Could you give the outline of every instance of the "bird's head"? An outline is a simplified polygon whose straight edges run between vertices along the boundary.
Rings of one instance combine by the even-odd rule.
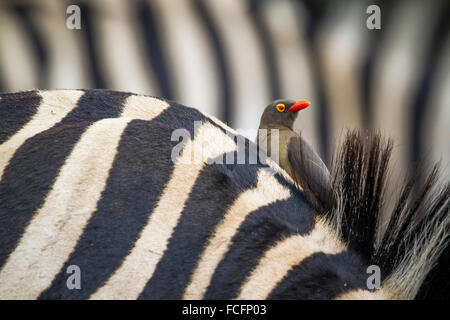
[[[306,100],[298,100],[298,101],[286,99],[282,99],[280,100],[276,100],[269,104],[265,109],[261,118],[260,124],[259,128],[267,128],[272,127],[283,126],[292,129],[298,111],[304,109],[310,105],[310,102]]]

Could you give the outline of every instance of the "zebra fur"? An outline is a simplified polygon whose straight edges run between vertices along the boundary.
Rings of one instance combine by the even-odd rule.
[[[410,211],[404,202],[399,202],[401,216],[395,215],[388,230],[392,236],[369,254],[352,241],[363,225],[359,217],[344,217],[340,226],[335,223],[337,216],[346,214],[340,204],[334,212],[317,209],[304,192],[273,162],[250,164],[248,151],[244,165],[213,163],[203,161],[186,164],[200,150],[205,150],[208,159],[222,159],[250,149],[251,141],[240,146],[228,133],[234,131],[214,118],[173,102],[153,97],[106,90],[59,90],[55,91],[33,91],[1,95],[0,104],[0,260],[0,299],[322,299],[412,299],[420,292],[425,297],[440,290],[436,285],[436,278],[446,277],[435,264],[444,261],[448,246],[448,188],[433,198],[426,192],[414,202]],[[350,135],[340,157],[356,165],[374,151],[373,147],[366,147],[361,138]],[[373,168],[381,170],[376,159],[361,178],[343,184],[336,180],[338,202],[355,201],[344,187],[361,187],[361,181],[373,183]],[[379,290],[367,290],[367,265],[377,263],[388,271]],[[80,290],[68,290],[66,271],[72,264],[81,268],[82,285]],[[403,236],[397,222],[416,217],[418,207],[422,217],[409,225],[412,229]],[[192,139],[172,141],[172,132],[184,127]],[[172,149],[183,142],[183,151],[176,162],[170,161]],[[344,177],[348,169],[338,159],[334,165],[343,170],[334,177]],[[367,212],[376,220],[381,206],[375,205]],[[375,238],[363,232],[362,237],[370,244]],[[378,143],[379,155],[390,151]],[[425,190],[437,185],[432,178]],[[361,148],[363,157],[351,157]],[[202,122],[196,131],[194,121]],[[350,229],[343,233],[343,224]],[[415,185],[414,179],[406,185]]]

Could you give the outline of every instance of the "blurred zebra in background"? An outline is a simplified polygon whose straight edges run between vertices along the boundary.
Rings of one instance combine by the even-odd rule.
[[[164,97],[191,106],[219,118],[232,127],[244,129],[248,138],[254,139],[260,114],[269,101],[279,98],[306,98],[314,105],[304,112],[295,125],[317,149],[323,158],[329,163],[333,147],[345,128],[369,130],[378,129],[383,133],[394,138],[394,162],[400,170],[419,160],[443,160],[444,172],[449,173],[450,145],[450,37],[449,29],[450,10],[448,1],[370,1],[250,0],[133,0],[62,1],[58,0],[16,0],[0,2],[0,92],[11,92],[35,88],[45,89],[66,88],[106,88]],[[71,30],[66,27],[67,7],[73,3],[81,7],[81,30]],[[381,30],[370,30],[366,28],[367,6],[377,4],[381,9]]]

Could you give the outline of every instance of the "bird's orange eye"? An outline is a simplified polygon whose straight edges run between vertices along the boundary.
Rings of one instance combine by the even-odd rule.
[[[284,112],[285,110],[285,105],[283,104],[278,104],[276,107],[279,112]]]

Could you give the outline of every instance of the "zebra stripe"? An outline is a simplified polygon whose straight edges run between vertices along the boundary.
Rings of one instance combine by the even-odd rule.
[[[231,245],[232,240],[243,221],[247,218],[249,214],[276,201],[288,199],[291,196],[290,191],[278,183],[275,179],[272,174],[265,169],[260,169],[258,173],[258,179],[256,187],[242,192],[232,205],[225,213],[220,224],[215,228],[213,238],[209,240],[208,246],[203,251],[187,288],[183,296],[184,299],[201,299],[203,296],[211,280],[213,273],[217,266],[223,258]]]
[[[414,296],[419,284],[413,281],[414,275],[426,269],[427,253],[435,260],[447,234],[448,214],[432,218],[441,223],[428,225],[420,239],[420,243],[430,243],[428,248],[413,248],[419,252],[417,259],[409,255],[376,292],[366,290],[366,262],[339,237],[335,225],[319,217],[301,189],[297,189],[276,164],[250,164],[250,142],[241,145],[230,135],[233,131],[221,122],[194,109],[153,97],[103,90],[81,91],[43,91],[1,96],[0,105],[4,107],[19,106],[29,120],[7,127],[7,139],[0,148],[29,126],[38,114],[49,109],[54,119],[36,129],[21,143],[16,144],[0,182],[0,267],[0,299],[174,299],[228,299],[333,298],[338,299],[365,298],[369,299],[402,298],[402,291],[407,292],[406,297]],[[191,138],[183,142],[182,152],[175,162],[170,161],[172,150],[180,141],[172,141],[172,131],[185,127]],[[77,264],[82,270],[82,290],[67,289],[67,268]],[[238,153],[246,150],[244,165],[211,163],[205,159],[237,159]]]
[[[170,179],[161,196],[155,209],[151,214],[148,222],[142,231],[133,248],[122,264],[101,288],[90,297],[94,299],[109,299],[113,298],[128,299],[134,299],[138,297],[153,274],[160,259],[164,254],[169,239],[179,220],[186,202],[196,180],[204,164],[202,161],[192,165],[188,165],[184,163],[194,163],[194,153],[200,154],[206,147],[207,153],[207,158],[214,158],[222,153],[235,150],[235,143],[221,131],[210,124],[204,123],[193,141],[188,141],[184,147],[180,158],[175,165]],[[132,287],[125,287],[131,278],[134,284]],[[213,142],[217,140],[225,143],[219,146]],[[136,274],[136,268],[142,271]]]
[[[299,234],[306,235],[314,228],[314,218],[309,207],[304,204],[304,199],[298,194],[291,189],[293,196],[283,201],[279,200],[273,203],[252,212],[239,227],[231,242],[232,244],[223,258],[215,270],[214,274],[204,295],[203,299],[235,299],[238,295],[242,285],[256,267],[266,251],[273,247],[279,241],[294,234]]]
[[[3,120],[11,117],[14,121],[21,116],[23,120],[26,120],[28,114],[23,114],[23,108],[35,109],[35,113],[27,123],[4,143],[0,147],[0,151],[3,155],[0,164],[0,179],[3,173],[9,162],[9,161],[16,151],[25,141],[39,133],[51,128],[57,123],[61,121],[77,104],[83,92],[74,90],[72,91],[48,92],[43,91],[38,94],[34,92],[29,92],[32,96],[32,100],[21,108],[14,108],[14,105],[7,104],[7,100],[3,99],[0,103],[2,104],[5,111]],[[14,102],[17,97],[13,95],[10,99]],[[41,102],[37,108],[36,105],[39,100]],[[21,112],[16,115],[15,111]],[[9,112],[12,108],[13,112]],[[16,122],[20,125],[20,121]]]
[[[87,299],[100,287],[106,282],[129,254],[148,220],[150,213],[154,210],[165,185],[169,179],[172,168],[168,163],[159,161],[162,157],[170,160],[170,148],[160,148],[166,141],[170,141],[171,130],[156,121],[150,121],[132,120],[122,134],[113,166],[101,198],[97,204],[97,208],[86,226],[82,237],[63,267],[53,281],[52,286],[40,295],[39,299]],[[66,271],[69,265],[78,265],[83,271],[83,290],[68,291],[66,284],[67,276]]]
[[[386,295],[390,293],[383,291],[378,291],[372,292],[365,290],[358,289],[354,289],[339,295],[335,300],[380,300],[393,299],[397,299],[399,298],[391,295]]]
[[[337,241],[330,231],[321,222],[316,222],[313,230],[305,236],[295,235],[286,238],[278,242],[264,254],[258,265],[253,271],[241,288],[237,299],[266,299],[276,286],[287,274],[290,269],[299,264],[306,258],[310,256],[314,253],[322,252],[326,254],[335,254],[341,252],[346,249],[345,246]]]
[[[41,208],[34,213],[32,218],[21,237],[20,241],[8,259],[0,273],[0,296],[8,296],[13,299],[23,298],[28,299],[35,299],[49,285],[75,246],[80,237],[87,222],[90,218],[104,189],[114,158],[121,133],[131,119],[106,119],[96,122],[86,130],[80,138],[67,158]],[[32,284],[25,296],[20,292],[16,292],[17,288],[27,287]]]
[[[125,100],[123,109],[120,115],[122,117],[135,119],[146,120],[150,121],[158,116],[165,110],[169,107],[168,103],[160,99],[152,97],[132,95]]]
[[[108,123],[112,120],[106,119],[106,127],[102,128],[102,122],[95,122],[92,129],[88,129],[74,148],[72,152],[75,158],[74,160],[69,159],[59,173],[58,177],[53,185],[51,193],[47,197],[40,214],[34,213],[31,221],[26,230],[32,229],[31,233],[45,224],[53,227],[54,221],[46,221],[52,218],[49,214],[56,205],[62,203],[61,197],[70,197],[70,200],[79,199],[83,204],[87,200],[93,201],[92,205],[96,204],[96,198],[83,190],[81,185],[77,191],[80,194],[62,193],[53,190],[63,190],[69,186],[65,185],[74,177],[70,173],[83,165],[83,161],[75,157],[94,155],[88,159],[94,165],[85,169],[100,167],[101,163],[107,165],[108,161],[104,157],[108,155],[113,157],[115,148],[106,142],[117,143],[121,132],[132,118],[129,117],[141,118],[146,120],[150,120],[159,115],[164,109],[168,107],[167,103],[152,97],[130,96],[125,101],[124,106],[120,115],[127,118],[120,120],[123,123],[118,126],[113,122],[114,128],[119,130],[109,130]],[[54,125],[61,120],[61,124],[68,123],[78,120],[83,120],[83,116],[88,114],[95,119],[95,114],[93,115],[92,109],[87,112],[83,111],[83,103],[81,100],[79,104],[75,109],[77,101],[79,101],[83,93],[82,91],[44,91],[38,93],[42,103],[37,107],[32,102],[31,106],[37,110],[36,115],[11,138],[1,145],[1,148],[8,151],[2,154],[2,162],[6,163],[13,154],[21,151],[19,148],[23,142],[34,135],[39,137],[39,133],[44,131],[50,128],[49,132],[58,134],[60,124]],[[18,280],[8,276],[12,271],[8,269],[8,265],[14,265],[14,259],[20,259],[30,251],[27,247],[27,240],[22,239],[15,251],[18,256],[12,255],[10,264],[6,264],[2,272],[3,276],[1,283],[3,284],[6,278],[13,283]],[[93,103],[98,106],[102,106],[96,98],[99,97],[104,102],[112,102],[112,106],[120,106],[121,102],[109,100],[107,99],[111,97],[100,97],[102,95],[101,91],[89,92],[80,100],[85,99],[84,103]],[[107,134],[109,131],[118,136],[104,136],[112,141],[101,141],[93,146],[83,146],[83,136],[88,135],[85,139],[87,144],[94,142],[97,135]],[[48,283],[52,278],[53,275],[49,269],[50,275],[43,279],[44,283],[36,287],[36,291],[29,291],[30,297],[34,298]],[[11,232],[5,229],[2,233],[3,243],[11,243],[5,237],[11,237]],[[5,219],[17,219],[4,207],[3,215]],[[1,185],[8,191],[8,175],[6,174],[6,179],[2,179]],[[12,106],[3,98],[2,102],[5,109]],[[34,251],[36,259],[40,259],[40,250]],[[11,95],[7,96],[16,103],[17,96]],[[59,215],[66,213],[71,210],[59,210]],[[98,176],[90,176],[93,182],[98,180]],[[105,109],[98,112],[107,111],[105,115],[114,115]],[[66,243],[60,241],[59,245],[63,247]],[[106,150],[99,149],[98,146],[104,146]],[[31,277],[36,276],[31,271],[29,275]],[[4,290],[10,287],[5,283]],[[85,182],[82,172],[80,178]],[[100,152],[100,157],[93,151]],[[118,96],[127,96],[120,93]],[[108,170],[104,174],[105,178],[108,172]],[[21,279],[21,281],[29,281],[26,279]],[[26,97],[26,93],[20,96]],[[40,261],[45,265],[46,261]],[[58,268],[58,264],[55,264],[55,268]],[[43,245],[44,249],[49,246]],[[33,260],[30,264],[35,265]],[[109,103],[107,109],[111,108]],[[2,251],[8,249],[4,247]],[[51,259],[51,254],[47,259]],[[3,259],[7,256],[2,255]],[[20,243],[25,242],[23,246]],[[66,136],[68,132],[64,132]],[[112,157],[108,160],[112,161]],[[65,258],[62,254],[61,258]],[[40,221],[39,216],[43,221]],[[37,227],[32,224],[37,224]],[[98,125],[100,128],[96,129]]]
[[[167,249],[158,264],[152,277],[146,284],[144,289],[139,296],[139,299],[181,299],[185,288],[187,286],[190,276],[211,232],[220,221],[226,209],[231,203],[233,198],[236,197],[237,190],[230,194],[225,193],[222,196],[216,192],[216,182],[227,178],[219,173],[215,167],[205,166],[196,180],[183,209],[178,222],[168,242]],[[189,254],[179,254],[185,252]]]
[[[100,194],[105,193],[108,188],[106,175],[113,174],[113,160],[119,139],[128,128],[132,117],[167,123],[171,116],[166,121],[154,119],[166,111],[169,105],[155,98],[131,95],[127,97],[121,96],[123,103],[116,101],[113,106],[123,105],[118,113],[123,119],[106,119],[95,122],[83,132],[60,170],[51,190],[45,198],[45,202],[28,223],[19,242],[1,270],[2,296],[13,298],[23,297],[20,292],[8,291],[11,287],[16,288],[33,282],[33,290],[28,291],[27,298],[39,298],[62,297],[53,292],[60,289],[61,281],[57,285],[55,279],[61,278],[63,272],[58,272],[66,260],[81,250],[80,243],[84,237],[80,230],[89,231],[86,225],[91,223],[96,214],[95,209],[100,207]],[[178,181],[186,178],[185,173],[186,167],[181,160],[181,169],[174,171],[166,189],[151,217],[159,217],[159,224],[148,224],[141,233],[143,239],[135,244],[135,248],[145,245],[156,230],[167,223],[165,213],[175,197],[180,196],[179,187],[186,185],[185,181]],[[68,110],[55,108],[59,121],[71,130],[70,122],[77,130],[77,123],[84,124],[84,113],[76,108],[84,108],[82,102],[97,104],[105,99],[100,98],[101,91],[86,92],[77,91],[78,106]],[[205,142],[209,142],[210,147],[214,146],[218,150],[207,156],[214,157],[227,151],[234,151],[236,146],[232,140],[228,140],[230,145],[228,149],[211,142],[223,137],[230,138],[210,124],[206,123],[198,135],[198,139],[194,141],[193,146],[187,145],[183,153],[184,157],[192,158],[192,148],[197,149],[205,146]],[[58,101],[67,107],[66,98],[72,96],[74,92],[67,92],[65,96],[59,91],[39,93],[44,97],[38,111],[53,105],[48,101]],[[115,276],[121,272],[136,251],[131,251],[130,255],[124,260],[124,264],[116,270],[114,274],[91,298],[98,298],[113,280]],[[15,262],[23,260],[24,255],[30,263],[21,265],[25,271],[31,270],[26,278],[21,277],[14,267]],[[55,119],[52,123],[54,127],[46,130],[50,133],[59,134],[59,124],[54,126]],[[40,269],[47,264],[52,260],[52,268],[47,268],[43,278]],[[41,239],[37,239],[32,235],[42,229],[47,230],[46,234],[40,234]],[[261,178],[266,182],[270,181],[271,174],[267,171]],[[279,184],[272,180],[265,192],[273,191],[274,184]],[[219,135],[216,139],[204,141],[205,137],[210,137],[215,134]],[[81,213],[73,200],[81,204],[84,209]],[[77,176],[80,182],[69,185]],[[89,114],[95,118],[99,116],[90,110]],[[250,209],[242,213],[238,212],[234,214],[244,216]],[[37,273],[41,282],[34,282]],[[186,200],[190,189],[184,190]],[[258,204],[252,209],[255,210],[264,204]],[[41,127],[36,136],[46,129]],[[88,184],[89,190],[81,187]],[[187,182],[194,183],[195,177]],[[177,104],[170,108],[178,109]],[[142,287],[148,282],[143,280]],[[189,172],[195,175],[189,166]],[[72,214],[67,214],[73,210],[77,210]],[[133,299],[141,292],[137,291]],[[41,246],[36,247],[36,240]],[[53,261],[56,255],[58,262]],[[82,122],[74,122],[76,118]],[[98,174],[93,174],[93,168]],[[172,229],[177,224],[175,220]],[[73,172],[78,173],[74,178]],[[201,170],[201,163],[197,175]],[[73,235],[66,238],[66,234]],[[105,137],[97,140],[96,137]],[[59,204],[62,208],[56,209]],[[289,196],[289,191],[284,197]],[[54,100],[49,99],[53,95]],[[248,192],[254,192],[252,188]],[[155,268],[158,260],[154,264]]]
[[[3,143],[7,140],[19,130],[23,125],[27,123],[34,114],[40,101],[40,97],[34,92],[25,92],[21,93],[15,94],[10,94],[3,99],[0,99],[0,104],[1,108],[0,110],[2,119],[8,119],[3,126],[0,138],[0,143]],[[24,102],[21,106],[16,108],[12,108],[8,102],[12,102],[13,107],[16,102],[16,100],[21,98],[30,100],[26,103]]]
[[[56,178],[60,167],[79,137],[91,122],[83,122],[83,120],[94,119],[119,115],[123,99],[127,94],[119,93],[106,96],[100,91],[91,91],[84,94],[80,91],[40,91],[41,102],[34,117],[6,142],[0,146],[0,150],[5,150],[2,154],[2,168],[3,174],[0,183],[0,194],[17,193],[21,195],[13,199],[7,197],[0,211],[5,223],[1,226],[0,239],[4,244],[0,260],[4,262],[9,252],[14,247],[16,242],[10,239],[18,238],[36,210],[42,206],[45,196]],[[22,174],[32,175],[36,171],[41,173],[42,184],[39,186],[39,190],[34,190],[19,189],[18,183]],[[125,116],[140,115],[146,104],[135,106],[144,99],[138,97],[135,99],[131,98],[122,112]],[[157,115],[164,109],[152,108],[151,112],[146,115],[144,119]],[[15,214],[11,214],[10,208],[17,202],[22,204]],[[41,162],[36,164],[33,158],[27,157],[30,151],[38,158],[42,158]],[[146,106],[158,106],[151,97]],[[86,110],[91,103],[97,106],[96,110]],[[12,230],[7,228],[8,222],[16,227]],[[2,99],[2,104],[9,100]],[[65,129],[64,134],[61,134],[61,129]],[[42,144],[46,145],[45,149],[41,148]],[[60,139],[52,139],[55,135]],[[46,154],[52,155],[49,159]]]

